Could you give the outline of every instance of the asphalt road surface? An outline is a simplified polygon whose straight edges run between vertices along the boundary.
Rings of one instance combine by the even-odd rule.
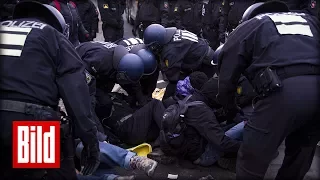
[[[210,174],[218,180],[228,180],[235,179],[235,174],[229,171],[224,170],[216,166],[208,167],[207,168],[195,166],[191,166],[187,164],[183,163],[177,164],[166,166],[160,164],[156,170],[155,175],[152,179],[168,179],[168,174],[178,175],[178,180],[195,180],[201,177],[206,176]],[[284,151],[285,147],[283,143],[279,148],[279,155],[276,159],[272,161],[266,175],[265,179],[273,179],[276,175],[278,170],[281,166],[282,161],[284,156]],[[320,148],[318,148],[311,167],[304,180],[320,180]],[[116,168],[117,173],[124,175],[129,175],[133,174],[136,175],[138,180],[151,179],[146,176],[141,172],[137,170],[133,171],[127,171],[121,168]],[[128,38],[133,36],[131,32],[132,26],[128,23],[123,15],[125,24],[124,25],[124,37]],[[101,21],[99,27],[99,32],[95,40],[100,41],[104,41],[104,40],[101,28]],[[158,83],[158,88],[163,88],[167,84],[163,80],[162,76],[159,76]],[[93,0],[94,4],[97,1]]]

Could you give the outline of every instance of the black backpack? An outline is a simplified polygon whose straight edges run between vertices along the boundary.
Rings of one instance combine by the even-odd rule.
[[[182,100],[178,100],[175,104],[170,105],[164,112],[161,124],[160,133],[160,145],[161,149],[165,154],[174,156],[181,155],[181,151],[182,153],[185,141],[185,132],[187,128],[187,125],[184,120],[184,115],[187,111],[189,106],[195,106],[204,104],[204,102],[200,101],[187,102],[190,99],[191,95],[189,95]]]

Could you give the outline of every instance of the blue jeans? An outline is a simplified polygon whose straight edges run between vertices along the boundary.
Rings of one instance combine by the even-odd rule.
[[[221,154],[222,153],[218,150],[216,150],[215,146],[212,144],[208,143],[205,149],[205,152],[201,155],[199,165],[204,166],[210,166],[214,164],[220,158]],[[232,139],[240,140],[241,142],[242,138],[242,134],[244,129],[244,122],[242,122],[227,130],[229,131],[225,132],[225,135]]]
[[[116,166],[118,166],[122,167],[126,169],[130,169],[130,159],[134,156],[136,156],[136,154],[132,152],[113,145],[105,142],[99,142],[100,152],[100,165],[97,171],[96,171],[94,175],[90,176],[86,176],[78,175],[78,179],[81,180],[111,180],[115,179],[118,175],[111,173],[110,168],[112,168]],[[83,144],[81,143],[80,142],[76,149],[76,155],[79,159],[83,148]]]

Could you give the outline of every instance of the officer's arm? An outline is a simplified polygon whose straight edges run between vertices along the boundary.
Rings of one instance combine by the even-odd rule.
[[[166,76],[170,82],[177,82],[179,79],[180,81],[180,74],[183,58],[183,56],[182,56],[184,53],[180,51],[179,53],[179,49],[181,48],[171,48],[171,50],[163,56],[164,58],[160,63],[161,70]]]
[[[219,41],[224,43],[225,41],[225,34],[228,22],[228,16],[230,9],[229,0],[223,0],[221,6],[221,11],[219,21]]]
[[[252,52],[254,41],[253,39],[255,31],[257,27],[257,21],[254,20],[247,23],[244,23],[236,28],[230,35],[228,40],[225,44],[223,48],[222,52],[219,56],[218,60],[219,60],[218,64],[219,78],[219,92],[217,98],[219,102],[223,107],[227,109],[231,109],[235,107],[235,94],[238,81],[241,75],[248,66],[252,58]]]
[[[143,95],[142,88],[139,82],[138,83],[132,84],[121,85],[120,83],[120,85],[128,94],[129,96],[134,97],[134,100],[138,102],[140,106],[141,105],[144,105],[146,102],[146,97]]]
[[[75,127],[75,131],[76,135],[80,137],[85,143],[89,144],[97,140],[96,137],[96,126],[92,120],[91,107],[89,88],[87,84],[85,70],[84,66],[80,58],[76,52],[72,44],[61,34],[57,33],[59,45],[59,49],[57,55],[57,70],[56,82],[58,87],[59,93],[63,101],[66,108],[68,114],[73,121]]]
[[[78,30],[79,38],[80,42],[84,42],[90,40],[88,39],[90,35],[89,34],[89,33],[85,28],[82,22],[81,17],[80,18],[77,8],[76,11],[77,12],[76,15],[78,19]]]
[[[174,15],[176,27],[179,29],[183,29],[182,24],[182,22],[181,17],[183,12],[182,11],[182,6],[181,8],[183,1],[178,0],[178,1],[175,6],[174,9]]]
[[[212,109],[207,106],[202,105],[198,105],[200,106],[189,107],[188,111],[190,111],[190,113],[195,112],[193,113],[198,115],[193,119],[188,120],[187,124],[195,128],[200,134],[203,137],[210,143],[214,145],[217,150],[221,150],[224,152],[236,152],[238,151],[240,146],[240,142],[235,140],[230,139],[229,137],[225,136],[225,132],[224,132],[216,118]]]

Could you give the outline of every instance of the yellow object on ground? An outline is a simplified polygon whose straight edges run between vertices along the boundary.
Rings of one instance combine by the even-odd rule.
[[[137,146],[127,149],[128,150],[132,151],[136,153],[137,153],[138,156],[148,156],[146,155],[152,152],[152,148],[150,144],[146,143],[142,143],[144,144],[141,144]]]
[[[166,88],[161,88],[163,89],[156,88],[153,93],[152,96],[152,98],[157,99],[161,101],[164,95]]]

